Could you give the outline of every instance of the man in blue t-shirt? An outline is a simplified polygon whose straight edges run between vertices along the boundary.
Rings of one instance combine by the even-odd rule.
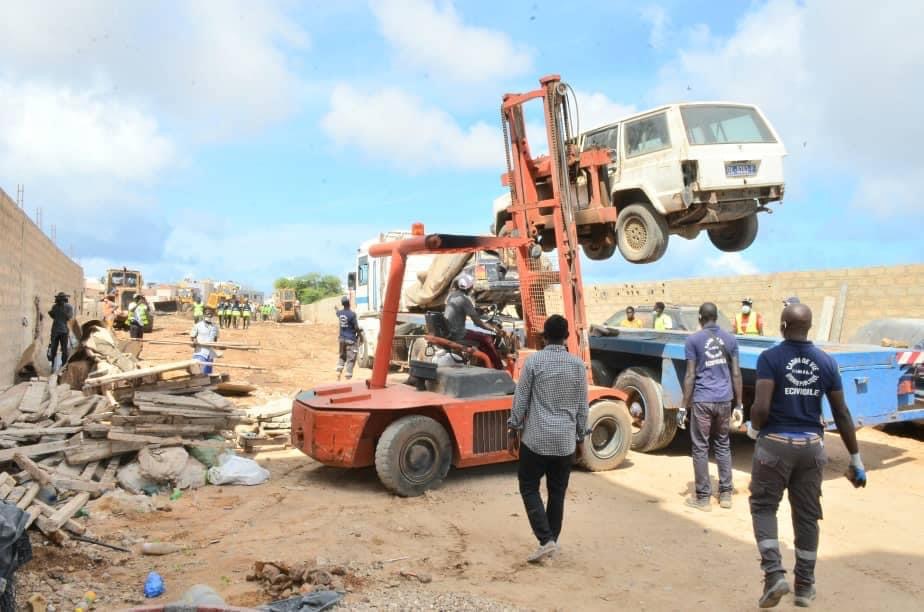
[[[349,297],[343,296],[341,300],[342,309],[336,312],[339,324],[339,359],[336,369],[338,381],[345,370],[347,380],[351,379],[357,356],[357,341],[361,332],[355,312],[351,310]]]
[[[742,382],[738,361],[738,346],[734,337],[717,326],[718,311],[714,303],[706,302],[699,307],[699,321],[702,329],[688,337],[685,344],[686,373],[684,378],[682,408],[678,417],[678,424],[683,427],[688,410],[690,414],[690,429],[695,480],[695,495],[686,500],[686,504],[703,511],[711,511],[711,486],[708,461],[710,442],[712,443],[719,474],[719,501],[722,508],[731,508],[733,490],[729,433],[729,422],[734,404],[738,422],[742,419],[740,410]]]
[[[851,456],[847,477],[855,487],[866,487],[866,475],[859,453],[853,421],[845,401],[837,362],[807,339],[812,320],[812,312],[805,304],[793,303],[784,308],[781,318],[782,343],[763,352],[758,359],[756,389],[748,426],[749,436],[757,439],[752,468],[750,508],[755,536],[765,577],[764,589],[758,605],[762,608],[774,607],[789,590],[779,548],[776,513],[784,491],[788,488],[795,535],[795,605],[806,608],[815,597],[814,572],[819,536],[818,521],[822,516],[820,500],[823,467],[827,460],[823,446],[824,422],[822,412],[822,397],[827,396],[840,436]]]

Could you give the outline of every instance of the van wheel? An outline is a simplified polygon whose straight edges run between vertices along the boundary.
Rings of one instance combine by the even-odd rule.
[[[589,471],[602,471],[614,469],[623,462],[631,446],[631,420],[624,402],[616,400],[602,400],[590,405],[588,416],[588,427],[591,432],[584,441],[584,452],[577,463]]]
[[[439,486],[448,473],[452,458],[452,445],[446,430],[436,421],[423,415],[410,415],[397,420],[387,427],[377,443],[375,457],[375,466],[380,480],[387,489],[403,497],[419,496],[428,490]]]
[[[669,237],[667,224],[663,216],[658,213],[647,203],[633,203],[621,209],[617,219],[617,241],[620,252],[627,261],[634,263],[651,263],[661,258],[666,250]]]
[[[757,213],[724,224],[714,228],[708,229],[708,235],[711,242],[720,250],[726,252],[734,252],[741,251],[749,247],[754,241],[758,232],[758,224]]]
[[[662,404],[660,388],[655,372],[648,368],[637,367],[624,370],[617,378],[613,386],[625,392],[627,396],[626,402],[632,421],[632,450],[639,452],[647,452],[654,449],[660,440],[665,421],[665,416]]]

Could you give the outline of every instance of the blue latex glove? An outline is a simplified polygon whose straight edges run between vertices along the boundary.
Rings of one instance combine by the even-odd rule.
[[[163,594],[165,590],[163,579],[157,572],[150,572],[144,584],[144,594],[146,598],[154,598]]]
[[[847,472],[845,475],[855,488],[865,487],[867,483],[867,478],[864,466],[858,452],[857,454],[851,454],[850,466],[849,464]]]

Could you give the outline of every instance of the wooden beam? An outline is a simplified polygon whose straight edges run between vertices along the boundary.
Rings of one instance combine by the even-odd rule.
[[[90,493],[83,492],[78,494],[57,510],[49,519],[55,530],[59,529],[75,514],[86,505],[90,498]]]
[[[155,403],[160,405],[197,408],[201,408],[209,410],[224,410],[224,407],[220,408],[213,405],[207,401],[194,396],[180,395],[174,395],[163,393],[137,391],[134,397],[136,404],[140,402]]]
[[[0,450],[0,463],[13,460],[15,454],[21,454],[27,457],[33,457],[47,455],[65,450],[68,446],[69,441],[57,441],[23,446],[15,448]]]
[[[84,389],[90,388],[111,382],[133,380],[143,378],[147,376],[180,370],[186,370],[192,367],[197,366],[200,362],[191,359],[161,365],[133,370],[126,372],[94,378],[88,378],[85,383]]]
[[[26,456],[20,453],[15,453],[14,458],[15,463],[30,475],[33,480],[44,486],[52,485],[52,476],[42,468]]]
[[[263,348],[259,345],[252,345],[236,343],[208,342],[201,342],[193,343],[192,341],[170,340],[154,339],[156,340],[145,340],[144,344],[165,345],[175,345],[192,346],[196,345],[210,348],[221,349],[244,350],[260,350]]]
[[[233,412],[222,412],[210,410],[203,410],[192,408],[164,407],[154,404],[139,403],[138,406],[139,411],[143,413],[156,413],[170,416],[191,417],[199,417],[226,418],[230,416],[240,416],[244,418],[245,414],[237,411]]]
[[[135,432],[141,434],[163,435],[176,434],[206,434],[215,432],[223,428],[222,426],[210,425],[164,424],[140,424],[135,427]],[[223,429],[233,429],[234,425],[228,425]],[[127,434],[132,432],[123,432]]]
[[[135,442],[148,445],[169,446],[191,446],[215,448],[222,448],[226,446],[226,442],[220,442],[216,440],[194,440],[184,439],[177,437],[166,437],[150,436],[126,433],[115,431],[110,431],[108,435],[108,439],[121,442]]]
[[[72,519],[68,519],[63,526],[67,531],[81,535],[86,532],[86,527],[77,522]],[[37,507],[41,512],[41,514],[47,517],[51,517],[55,512],[55,508],[44,503],[38,500],[34,500],[32,503],[32,507]]]
[[[53,425],[49,427],[35,427],[9,428],[5,430],[0,430],[0,437],[27,437],[48,435],[69,434],[79,433],[84,428],[80,427],[56,427]]]
[[[32,482],[34,483],[29,484],[22,498],[16,504],[19,509],[25,511],[33,502],[41,487],[38,483]]]
[[[92,440],[83,438],[81,433],[68,441],[68,445],[64,450],[66,459],[69,465],[79,465],[139,450],[145,445],[140,443],[119,442],[108,440]]]

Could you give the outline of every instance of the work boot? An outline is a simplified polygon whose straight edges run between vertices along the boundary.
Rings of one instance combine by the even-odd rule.
[[[542,560],[554,554],[557,550],[557,543],[553,540],[549,540],[548,542],[539,546],[532,554],[527,557],[527,561],[530,563],[538,563]]]
[[[709,498],[701,499],[694,497],[690,497],[686,499],[685,504],[686,505],[704,512],[711,512],[711,503]]]
[[[719,496],[719,503],[720,507],[724,509],[728,509],[732,508],[732,492],[721,492]]]
[[[765,575],[763,593],[758,602],[759,608],[765,609],[774,607],[779,603],[783,596],[790,592],[790,588],[785,578],[785,572],[780,571]]]
[[[801,584],[797,582],[795,585],[795,591],[794,602],[797,607],[810,607],[812,602],[816,596],[816,590],[812,584]]]

